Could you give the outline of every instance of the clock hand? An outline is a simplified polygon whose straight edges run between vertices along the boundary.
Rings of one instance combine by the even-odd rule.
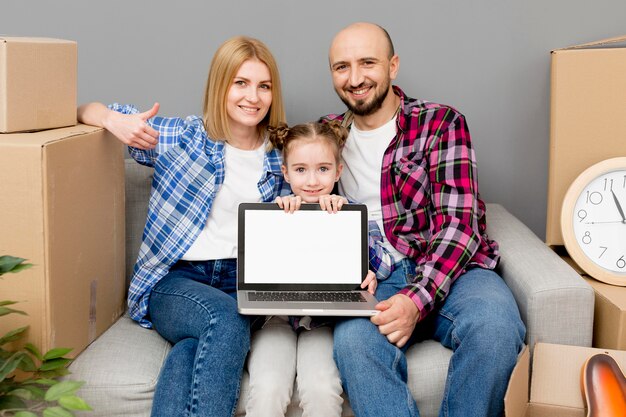
[[[622,222],[625,223],[626,223],[626,217],[617,197],[612,189],[611,188],[611,192],[615,203],[622,218]]]
[[[589,222],[585,222],[585,224],[600,224],[617,223],[623,223],[623,221],[621,220],[617,220],[613,221],[605,221]]]

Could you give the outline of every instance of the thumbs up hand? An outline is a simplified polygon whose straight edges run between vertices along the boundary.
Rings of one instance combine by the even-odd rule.
[[[155,116],[159,110],[159,103],[155,103],[151,109],[141,113],[127,115],[113,111],[109,111],[103,121],[104,127],[117,137],[120,141],[129,146],[146,150],[155,148],[158,141],[159,133],[148,124],[147,120]]]

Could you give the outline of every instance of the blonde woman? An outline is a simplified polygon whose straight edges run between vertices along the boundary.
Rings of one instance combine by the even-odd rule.
[[[144,327],[153,328],[173,345],[161,372],[154,397],[152,416],[232,416],[236,408],[241,377],[250,342],[249,318],[237,314],[236,296],[236,213],[239,202],[272,202],[280,194],[284,184],[279,152],[268,144],[266,128],[285,121],[279,74],[275,60],[263,42],[248,37],[235,37],[221,45],[212,60],[205,93],[203,117],[171,118],[157,117],[158,103],[144,113],[129,105],[91,103],[78,108],[78,117],[81,122],[104,127],[129,147],[130,155],[138,162],[155,168],[149,211],[142,242],[129,291],[128,304],[131,317]]]

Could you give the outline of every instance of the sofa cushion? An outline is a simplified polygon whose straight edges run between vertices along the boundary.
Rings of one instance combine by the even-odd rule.
[[[78,393],[92,406],[95,411],[76,415],[88,417],[149,416],[159,371],[171,346],[153,330],[144,329],[125,315],[77,357],[70,367],[71,379],[87,381]],[[415,397],[422,416],[436,416],[441,402],[451,351],[442,347],[439,343],[432,341],[425,341],[412,346],[407,353],[409,372],[409,386]],[[248,393],[248,376],[245,372],[242,382],[240,399],[235,416],[245,416],[245,403]],[[292,401],[287,411],[287,417],[301,417],[297,388],[295,388]],[[344,401],[343,417],[353,416],[349,403]]]
[[[142,328],[126,314],[95,341],[73,361],[69,368],[72,379],[86,381],[85,385],[80,389],[79,394],[93,408],[95,412],[77,414],[91,417],[98,416],[108,417],[149,416],[155,388],[159,373],[166,356],[171,346],[155,331]]]
[[[148,205],[153,174],[153,169],[139,164],[130,158],[125,161],[125,183],[126,207],[125,211],[126,215],[126,267],[127,287],[128,287],[141,242],[141,240],[147,217]]]

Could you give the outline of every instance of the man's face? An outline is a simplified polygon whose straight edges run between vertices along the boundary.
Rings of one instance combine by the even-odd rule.
[[[373,114],[380,109],[390,91],[391,80],[395,78],[397,71],[397,55],[390,59],[388,45],[382,32],[373,27],[353,27],[339,33],[332,43],[329,56],[334,88],[340,98],[353,113],[359,116],[367,116]]]

